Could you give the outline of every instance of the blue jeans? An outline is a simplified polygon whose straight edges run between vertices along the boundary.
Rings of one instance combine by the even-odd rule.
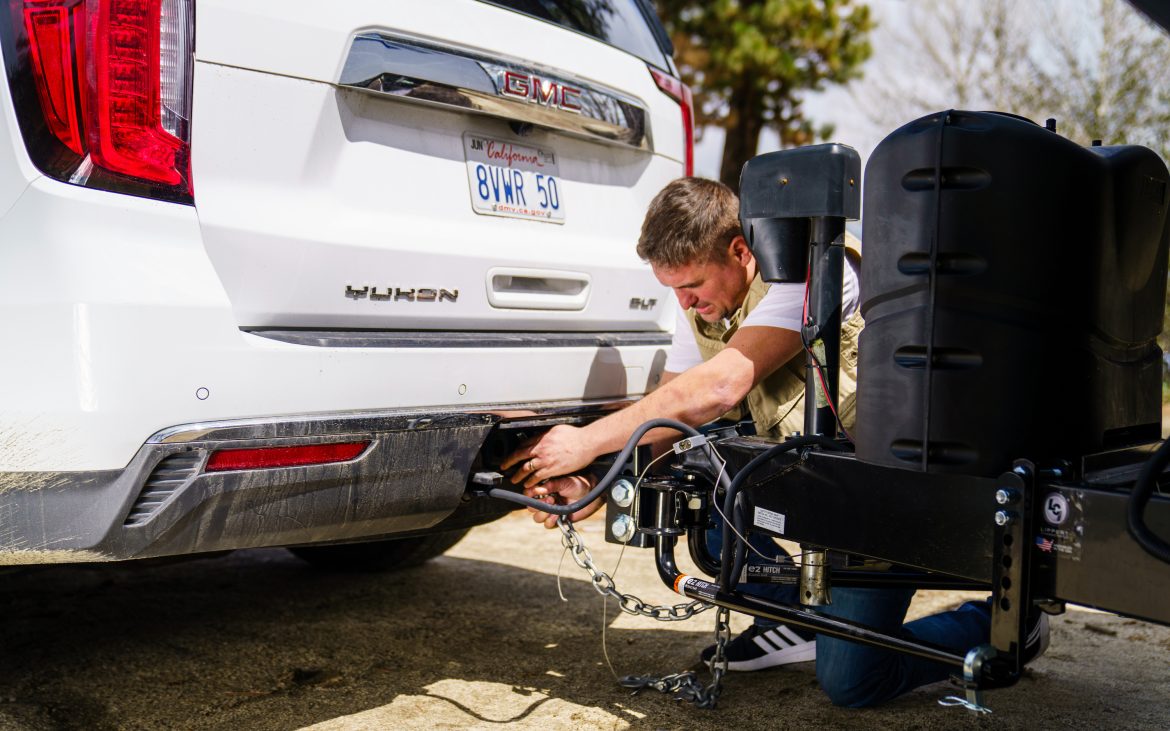
[[[872,706],[894,698],[917,687],[945,679],[955,672],[950,666],[913,656],[818,634],[816,669],[819,683],[835,705],[854,707]],[[825,614],[858,622],[890,634],[934,644],[964,654],[973,647],[988,642],[990,634],[990,608],[986,602],[968,602],[956,610],[936,614],[903,624],[914,589],[887,589],[853,588],[832,590],[832,604],[822,609]]]
[[[954,672],[949,666],[918,657],[818,634],[816,668],[818,682],[835,705],[857,707],[876,705],[923,685],[946,679]],[[956,610],[933,615],[903,624],[914,590],[891,588],[838,588],[831,591],[832,604],[820,610],[825,614],[861,623],[887,633],[934,644],[962,653],[990,639],[990,609],[986,602],[969,602]],[[740,584],[736,587],[745,593],[782,603],[797,604],[799,587],[793,585],[768,584]],[[749,536],[749,543],[769,557],[787,554],[768,537],[757,532]],[[716,527],[707,532],[707,546],[714,556],[720,556],[722,519],[715,515]],[[777,622],[755,618],[756,626],[774,627]],[[764,561],[749,549],[747,562],[756,564]]]

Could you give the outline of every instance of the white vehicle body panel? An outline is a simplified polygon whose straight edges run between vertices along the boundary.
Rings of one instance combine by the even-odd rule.
[[[209,253],[230,293],[241,326],[500,329],[663,330],[672,317],[661,287],[634,251],[642,216],[652,196],[679,173],[678,163],[657,155],[536,132],[522,139],[524,143],[557,149],[568,214],[564,225],[482,216],[472,211],[461,134],[470,129],[499,138],[515,137],[503,122],[380,99],[365,93],[227,67],[197,65],[195,99],[215,98],[197,110],[193,145],[198,211]],[[560,269],[592,277],[598,284],[583,311],[514,312],[489,306],[490,269]],[[357,300],[346,297],[346,287],[442,287],[460,292],[458,303]],[[271,142],[258,151],[250,135],[231,137],[244,119]],[[648,313],[628,308],[633,297],[658,297],[663,304]],[[604,153],[604,164],[592,157]]]
[[[153,549],[159,526],[143,522],[134,541],[111,538],[142,483],[159,461],[183,450],[206,455],[224,443],[199,442],[200,425],[246,423],[249,446],[265,445],[267,423],[279,439],[341,438],[320,423],[359,424],[373,414],[383,461],[389,444],[431,444],[412,414],[503,412],[508,405],[620,403],[645,392],[660,374],[673,313],[669,296],[633,252],[644,209],[663,184],[682,174],[682,128],[678,105],[657,88],[643,60],[577,33],[483,3],[300,2],[197,0],[192,129],[193,207],[69,184],[40,173],[24,145],[11,93],[0,94],[0,336],[9,348],[0,362],[0,488],[30,539],[0,544],[0,564],[32,560],[79,560],[209,550],[244,545],[361,538],[375,531],[424,530],[456,507],[478,442],[494,422],[463,430],[464,457],[434,467],[430,499],[414,524],[400,517],[428,457],[421,454],[383,485],[389,462],[366,468],[362,505],[383,504],[366,522],[330,515],[321,532],[241,522],[205,543],[174,534]],[[648,114],[652,139],[642,150],[537,128],[521,136],[504,120],[384,98],[336,84],[353,36],[370,29],[423,36],[564,70],[639,99]],[[555,151],[569,209],[563,224],[479,215],[472,210],[463,141],[465,131]],[[264,328],[526,334],[533,340],[507,346],[340,347],[291,343],[259,333]],[[346,297],[346,286],[458,289],[457,303]],[[493,290],[493,282],[510,276],[583,281],[586,289],[566,295]],[[101,483],[101,523],[36,517],[83,514],[86,486]],[[597,344],[539,345],[540,333],[599,334]],[[228,516],[234,493],[220,492],[214,514]],[[160,442],[157,436],[179,428],[187,446]],[[218,490],[271,487],[207,480]],[[604,339],[608,333],[655,336],[641,341]],[[180,525],[183,512],[171,501],[169,522]],[[323,484],[344,483],[323,467]],[[320,516],[331,508],[304,503]]]
[[[404,13],[391,2],[346,3],[325,18],[313,4],[201,2],[197,54],[193,156],[198,211],[208,251],[229,293],[240,326],[472,329],[664,330],[673,317],[660,288],[634,251],[643,212],[653,195],[678,174],[682,135],[678,105],[658,90],[643,60],[577,33],[483,3],[431,4]],[[504,120],[434,108],[335,86],[354,34],[372,29],[416,38],[448,34],[444,41],[495,57],[538,59],[543,67],[587,70],[588,78],[638,99],[650,112],[654,152],[577,139],[541,128],[521,137]],[[568,212],[561,232],[544,222],[486,217],[472,210],[463,143],[465,131],[551,150],[558,154],[562,197]],[[529,305],[524,312],[493,305],[491,268],[564,269],[570,276],[598,282],[580,310],[567,310],[553,293],[545,310]],[[458,303],[347,298],[347,289],[408,290],[423,288],[459,291]],[[629,308],[633,298],[657,298],[663,304],[648,311]],[[244,38],[280,38],[273,44],[246,43]],[[451,13],[458,12],[464,21],[452,28]]]
[[[0,218],[6,213],[32,181],[41,175],[29,159],[23,143],[10,98],[6,93],[0,96]]]

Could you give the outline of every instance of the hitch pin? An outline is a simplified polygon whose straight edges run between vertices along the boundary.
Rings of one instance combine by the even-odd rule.
[[[977,714],[991,714],[992,710],[983,704],[983,693],[979,686],[984,661],[995,654],[995,648],[989,645],[981,645],[970,650],[965,657],[963,679],[967,697],[949,696],[939,700],[939,705],[946,707],[963,707]]]

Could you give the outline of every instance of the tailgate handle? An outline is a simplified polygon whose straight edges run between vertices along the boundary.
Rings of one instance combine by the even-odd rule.
[[[355,35],[338,84],[388,98],[484,114],[490,116],[542,126],[598,142],[619,144],[642,150],[651,150],[650,124],[644,103],[628,94],[568,74],[537,67],[516,58],[483,56],[480,52],[418,39],[371,31]]]
[[[487,291],[489,303],[495,308],[549,310],[583,310],[588,302],[591,280],[589,275],[584,273],[549,270],[513,268],[492,268],[487,274]]]

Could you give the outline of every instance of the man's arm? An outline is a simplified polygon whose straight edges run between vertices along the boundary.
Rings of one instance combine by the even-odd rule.
[[[596,484],[596,480],[583,474],[574,474],[554,478],[525,489],[523,494],[551,505],[573,503],[585,496]],[[550,529],[556,528],[559,516],[528,507],[527,511],[532,515],[534,521]],[[597,500],[570,516],[571,522],[579,522],[589,517],[603,505],[604,500]],[[664,370],[654,389],[663,387],[680,374]],[[667,439],[653,445],[656,455],[666,449]],[[654,431],[665,435],[675,434],[670,430],[661,429]]]
[[[519,464],[511,479],[513,483],[523,482],[526,488],[534,488],[539,482],[583,469],[598,456],[621,448],[635,428],[653,418],[669,418],[697,426],[717,418],[738,404],[754,386],[802,350],[799,334],[795,331],[771,327],[753,326],[740,328],[721,352],[711,359],[680,374],[665,377],[658,388],[631,406],[583,427],[563,425],[553,427],[538,440],[514,452],[502,465],[504,469]],[[644,441],[656,441],[666,436],[666,430],[654,430]]]

